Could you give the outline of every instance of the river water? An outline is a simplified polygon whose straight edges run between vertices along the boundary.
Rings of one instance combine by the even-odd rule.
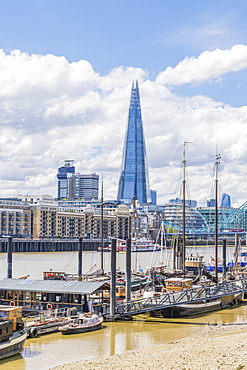
[[[43,271],[48,271],[51,269],[54,271],[63,271],[67,273],[78,273],[78,252],[49,252],[47,253],[13,253],[13,277],[19,277],[29,275],[31,279],[43,279]],[[141,269],[145,271],[152,266],[158,266],[162,264],[166,266],[172,267],[172,250],[168,249],[162,252],[157,251],[155,252],[132,252],[132,271],[138,272]],[[100,268],[101,257],[100,252],[93,252],[85,251],[82,256],[82,272],[86,273]],[[213,247],[198,247],[197,249],[193,247],[187,247],[187,253],[198,253],[204,256],[205,262],[208,262],[211,256],[214,257],[214,252]],[[5,253],[0,253],[0,278],[7,276],[7,259]],[[125,269],[126,254],[117,253],[117,264],[123,271]],[[111,259],[110,252],[104,252],[104,269],[106,272],[110,271],[110,263]],[[227,250],[227,261],[232,260],[232,254],[233,250],[230,246]],[[221,257],[223,248],[219,247],[219,258]]]
[[[22,354],[0,361],[1,370],[27,370],[36,369],[46,370],[61,364],[90,359],[95,357],[122,353],[127,350],[163,343],[188,336],[208,325],[239,323],[247,322],[247,304],[236,308],[232,308],[216,311],[206,315],[177,319],[161,319],[151,318],[145,315],[136,317],[134,321],[104,322],[103,329],[94,332],[67,336],[57,333],[45,335],[35,338],[27,339]],[[68,273],[77,273],[77,252],[60,252],[58,253],[22,253],[13,255],[13,277],[19,277],[29,274],[32,279],[41,279],[43,271],[51,270],[56,271],[64,271]],[[169,250],[162,257],[159,252],[151,253],[134,253],[132,257],[132,266],[134,270],[145,269],[154,264],[158,264],[162,260],[163,264],[168,264]],[[83,252],[83,273],[88,272],[92,266],[100,268],[100,252]],[[6,261],[6,254],[0,254],[0,278],[6,277],[7,266]],[[118,254],[117,263],[122,270],[125,265],[125,254]],[[106,272],[110,270],[110,253],[105,253],[104,260]],[[202,253],[208,258],[214,253],[210,250]],[[233,251],[228,250],[229,260]]]

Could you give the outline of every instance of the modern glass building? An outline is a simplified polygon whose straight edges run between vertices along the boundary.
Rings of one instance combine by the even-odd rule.
[[[63,167],[58,168],[57,178],[58,180],[58,200],[63,199],[82,199],[80,198],[89,199],[98,199],[99,183],[99,176],[94,173],[92,174],[76,174],[75,171],[74,161],[70,160],[66,160]]]
[[[139,89],[137,80],[132,83],[132,88],[129,111],[128,125],[126,134],[121,175],[120,176],[117,200],[121,202],[130,203],[134,197],[142,204],[148,203],[150,199],[149,183],[147,165],[145,140],[143,130],[141,110]]]
[[[87,199],[98,199],[99,185],[99,176],[94,173],[92,174],[76,174],[75,177],[75,197],[73,198],[80,199],[82,198]]]
[[[57,177],[58,181],[58,199],[67,198],[72,198],[74,193],[73,181],[72,178],[75,173],[75,169],[74,162],[73,160],[65,160],[64,165],[58,169]]]
[[[225,231],[231,232],[238,231],[247,231],[247,213],[246,204],[245,204],[238,208],[228,207],[218,207],[218,230],[222,232]],[[199,207],[198,212],[202,214],[210,228],[211,231],[214,231],[215,227],[215,207]]]
[[[179,202],[174,202],[165,204],[164,211],[164,218],[166,226],[172,230],[181,232],[183,224],[183,214],[182,203],[178,201]],[[201,229],[207,229],[208,227],[207,223],[202,214],[201,214],[194,208],[186,204],[185,207],[185,224],[186,232],[191,233],[195,233]]]
[[[231,199],[230,195],[229,195],[225,193],[223,193],[222,196],[221,203],[221,207],[231,207]]]

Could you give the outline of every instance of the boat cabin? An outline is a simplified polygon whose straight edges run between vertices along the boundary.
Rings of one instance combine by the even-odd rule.
[[[182,291],[183,290],[190,289],[192,286],[193,279],[187,278],[168,278],[170,279],[166,279],[165,282],[166,292]]]
[[[121,286],[116,286],[116,299],[118,300],[125,299],[126,295],[126,289],[125,285]],[[104,294],[104,299],[108,302],[110,299],[110,291],[105,291]]]
[[[196,267],[200,266],[202,262],[203,256],[197,255],[199,254],[193,255],[195,254],[190,254],[185,257],[185,266],[192,267]]]
[[[185,269],[189,272],[194,273],[192,274],[197,275],[199,274],[203,264],[203,256],[200,256],[198,253],[196,254],[191,253],[191,254],[186,255],[185,260]]]
[[[10,337],[13,333],[13,322],[8,320],[2,320],[4,321],[0,321],[0,343],[2,343],[8,341]]]
[[[14,331],[19,329],[23,327],[22,314],[22,308],[20,307],[16,307],[4,305],[0,305],[0,323],[3,319],[3,321],[11,321],[12,323],[13,329]]]
[[[96,315],[91,314],[93,313],[87,313],[82,315],[80,315],[76,320],[75,318],[75,323],[81,325],[91,325],[95,324],[99,321],[99,317]]]
[[[44,272],[43,273],[43,279],[46,280],[48,279],[53,280],[67,280],[67,276],[65,272],[56,272],[50,271],[46,271]]]

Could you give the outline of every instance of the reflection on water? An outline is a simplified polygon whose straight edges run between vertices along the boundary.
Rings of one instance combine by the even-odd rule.
[[[31,350],[30,347],[24,347],[24,348],[21,354],[23,358],[33,357],[37,356],[41,354],[41,352]]]
[[[25,346],[22,356],[16,356],[12,359],[4,360],[0,361],[1,370],[30,370],[35,368],[45,370],[60,364],[69,363],[81,360],[85,360],[100,356],[111,355],[133,349],[167,342],[179,339],[190,335],[202,329],[207,325],[215,325],[247,322],[247,301],[246,304],[237,308],[231,308],[213,312],[204,316],[197,316],[178,319],[154,318],[143,315],[136,317],[134,321],[105,322],[103,329],[95,332],[65,336],[60,333],[49,334],[27,340]]]

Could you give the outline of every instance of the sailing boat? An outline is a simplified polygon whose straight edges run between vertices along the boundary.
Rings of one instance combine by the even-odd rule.
[[[242,301],[243,297],[242,293],[236,296],[229,293],[220,298],[216,298],[206,299],[204,298],[196,303],[185,303],[161,310],[161,315],[164,317],[172,317],[187,316],[200,313],[204,313],[221,308],[233,303]],[[185,217],[185,187],[186,189],[185,170],[186,161],[185,158],[185,150],[184,148],[183,157],[183,222],[182,245],[181,254],[177,256],[180,258],[177,263],[181,265],[182,270],[184,271],[195,264],[194,267],[198,264],[202,262],[201,258],[192,255],[186,256]],[[218,282],[218,210],[217,206],[218,202],[218,166],[220,157],[217,153],[216,158],[216,176],[215,185],[216,191],[215,226],[215,248],[216,270],[216,282]],[[166,291],[179,291],[192,288],[192,279],[184,278],[172,278],[165,280],[166,287]],[[199,290],[206,281],[207,280],[201,280],[197,286],[193,286],[193,288],[198,287]]]

